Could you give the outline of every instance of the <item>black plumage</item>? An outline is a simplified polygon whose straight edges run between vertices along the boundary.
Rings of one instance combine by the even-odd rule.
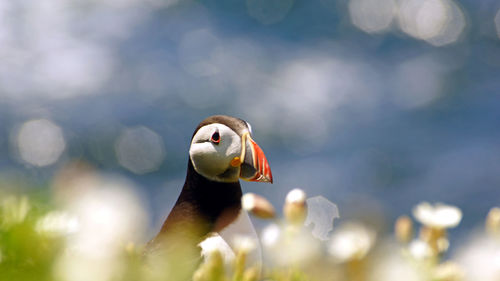
[[[174,232],[181,233],[190,230],[194,240],[200,242],[208,233],[220,231],[237,217],[241,209],[241,202],[242,190],[239,182],[228,182],[230,183],[212,181],[204,177],[196,172],[190,159],[189,160],[186,179],[182,190],[172,210],[163,225],[159,233],[153,241],[160,241],[164,235]]]

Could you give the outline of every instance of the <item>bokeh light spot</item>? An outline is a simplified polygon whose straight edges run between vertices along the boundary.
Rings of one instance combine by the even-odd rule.
[[[405,61],[398,66],[395,78],[396,83],[394,86],[395,92],[393,100],[397,105],[403,108],[414,108],[427,105],[433,101],[441,95],[443,90],[443,83],[442,79],[444,70],[442,65],[432,57],[420,57]]]
[[[19,155],[23,161],[36,166],[46,166],[55,163],[61,155],[65,149],[66,145],[61,128],[50,121],[45,119],[41,119],[37,120],[30,120],[23,124],[19,130],[16,139]]]
[[[449,10],[448,12],[449,7],[447,7],[443,1],[430,0],[432,1],[424,1],[421,6],[417,13],[416,18],[416,25],[418,37],[425,40],[437,36],[444,28],[448,17]]]
[[[162,138],[155,132],[143,126],[124,130],[115,143],[115,150],[119,164],[136,174],[143,174],[157,170],[161,164],[165,156],[164,144]]]
[[[121,177],[115,177],[96,175],[96,182],[88,182],[89,186],[82,188],[86,191],[74,199],[69,207],[68,216],[76,218],[79,230],[68,237],[67,248],[58,258],[54,266],[54,273],[57,280],[78,281],[101,280],[113,280],[112,276],[117,276],[123,269],[124,262],[121,255],[125,243],[132,243],[143,238],[143,231],[147,222],[147,214],[134,185]]]
[[[46,91],[48,97],[53,98],[67,98],[94,92],[100,86],[104,83],[111,73],[112,69],[112,56],[103,48],[80,42],[60,42],[70,46],[66,46],[52,49],[40,60],[35,69],[36,74],[35,79],[36,83]]]
[[[203,28],[186,33],[181,40],[179,46],[179,59],[184,70],[193,76],[200,77],[214,75],[219,71],[214,61],[214,53],[219,44],[218,38],[207,28]]]
[[[466,25],[465,16],[459,6],[451,0],[427,0],[423,1],[417,0],[404,0],[400,2],[399,19],[399,24],[401,29],[406,33],[415,38],[427,41],[429,43],[436,46],[441,46],[453,43],[458,40]]]
[[[394,0],[351,0],[349,3],[349,11],[352,23],[359,28],[366,32],[371,33],[380,32],[388,29],[394,17],[396,6]]]

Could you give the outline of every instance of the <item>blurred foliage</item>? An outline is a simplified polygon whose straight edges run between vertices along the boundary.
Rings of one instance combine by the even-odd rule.
[[[475,242],[457,247],[466,249],[453,255],[448,254],[450,244],[446,229],[457,225],[461,218],[461,211],[455,207],[439,204],[422,203],[414,209],[413,216],[422,224],[419,233],[413,232],[414,222],[407,216],[402,216],[395,223],[395,236],[399,241],[399,245],[387,237],[375,239],[373,229],[366,224],[355,222],[347,222],[335,227],[328,241],[305,240],[303,235],[312,237],[311,232],[292,219],[276,220],[270,224],[277,225],[280,230],[278,234],[282,238],[269,240],[264,233],[261,238],[265,257],[263,264],[248,259],[248,255],[254,248],[248,246],[237,248],[235,257],[228,260],[223,251],[216,248],[207,255],[195,271],[188,274],[195,281],[255,281],[259,280],[290,281],[336,280],[343,281],[409,280],[414,281],[454,281],[473,280],[492,281],[499,276],[500,268],[497,264],[490,265],[480,258],[491,258],[500,252],[500,224],[498,208],[492,208],[486,220],[486,229],[480,241],[490,241],[486,248]],[[78,245],[70,241],[82,231],[72,227],[72,221],[46,202],[21,194],[3,194],[0,203],[0,280],[40,281],[47,280],[75,281],[94,280],[154,281],[191,279],[183,273],[179,263],[182,259],[178,252],[168,267],[160,257],[144,257],[144,246],[136,241],[124,241],[117,244],[100,245],[96,252],[92,243]],[[475,279],[477,275],[471,275],[471,259],[481,259],[474,262],[481,264],[481,279]],[[95,236],[103,236],[99,229],[95,229]],[[118,231],[114,237],[119,240]],[[322,245],[315,249],[315,244]]]
[[[29,200],[27,196],[2,196],[0,202],[0,280],[53,280],[53,271],[54,263],[64,248],[64,240],[60,237],[56,237],[40,234],[36,229],[36,225],[37,221],[46,211],[47,206],[33,200]]]

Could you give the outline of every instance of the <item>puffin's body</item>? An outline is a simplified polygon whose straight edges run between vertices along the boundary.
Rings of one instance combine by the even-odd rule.
[[[241,205],[242,190],[239,182],[240,178],[250,181],[272,182],[272,175],[267,160],[262,151],[251,137],[251,126],[246,122],[237,118],[221,115],[215,115],[207,118],[200,123],[193,134],[191,142],[186,179],[180,195],[158,234],[148,245],[149,251],[153,249],[162,249],[168,254],[186,251],[199,253],[198,244],[211,233],[222,233],[230,226],[247,214],[242,214]]]
[[[208,179],[202,176],[195,171],[193,165],[189,161],[186,180],[182,190],[172,210],[163,225],[159,234],[166,233],[174,229],[177,225],[192,222],[196,223],[201,237],[211,232],[217,232],[221,230],[237,217],[241,209],[241,201],[242,191],[239,182],[216,182]]]

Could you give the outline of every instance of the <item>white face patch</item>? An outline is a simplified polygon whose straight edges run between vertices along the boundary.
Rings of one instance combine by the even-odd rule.
[[[230,163],[233,158],[239,156],[241,152],[241,139],[239,135],[227,126],[222,124],[215,123],[204,126],[197,131],[192,140],[189,152],[191,160],[196,171],[205,177],[212,180],[224,182],[235,182],[239,180],[240,167],[232,167]],[[214,135],[217,131],[218,135]]]

